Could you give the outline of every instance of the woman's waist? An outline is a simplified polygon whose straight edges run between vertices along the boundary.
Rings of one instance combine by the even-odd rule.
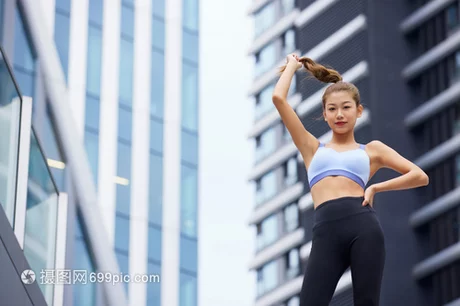
[[[343,196],[341,197],[335,198],[324,202],[320,205],[315,208],[314,217],[314,221],[315,225],[326,222],[339,220],[363,213],[376,212],[370,205],[363,206],[362,204],[364,200],[364,196]]]
[[[331,177],[317,183],[311,190],[312,199],[314,204],[315,209],[316,209],[326,202],[332,200],[345,197],[360,197],[364,196],[364,190],[357,184],[349,179],[341,177]]]

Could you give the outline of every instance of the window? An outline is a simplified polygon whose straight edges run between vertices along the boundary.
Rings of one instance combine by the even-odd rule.
[[[456,167],[456,186],[460,186],[460,152],[456,157],[455,159]],[[460,133],[460,112],[458,112],[457,118],[454,124],[454,130],[453,134],[455,135]],[[460,110],[460,107],[458,107],[458,110]]]
[[[267,264],[257,271],[257,295],[260,296],[273,289],[277,286],[279,282],[278,273],[278,261],[272,261]]]
[[[152,46],[157,49],[160,50],[164,51],[165,45],[165,23],[163,19],[159,19],[154,17],[153,19],[152,17]]]
[[[460,51],[457,51],[454,55],[454,65],[452,79],[451,81],[451,85],[456,82],[460,80]]]
[[[163,185],[163,161],[162,157],[155,154],[150,154],[149,187],[149,222],[153,224],[160,225],[162,224],[162,207]]]
[[[164,56],[163,52],[152,50],[151,69],[151,82],[150,87],[151,91],[150,96],[151,102],[150,109],[151,115],[157,118],[163,118],[164,110]]]
[[[118,138],[123,140],[129,143],[131,143],[132,137],[132,110],[129,108],[122,105],[119,106],[118,117]]]
[[[165,15],[165,1],[167,0],[153,0],[153,14],[156,18],[157,17],[164,19]],[[150,305],[149,303],[148,305]]]
[[[122,251],[129,252],[130,230],[130,221],[129,216],[122,215],[120,214],[116,214],[115,227],[115,248]]]
[[[64,12],[57,7],[55,17],[55,21],[54,38],[56,45],[62,68],[63,68],[64,75],[67,81],[68,73],[68,67],[69,45],[70,23],[70,14],[68,10]],[[62,0],[57,2],[63,2]],[[56,7],[58,4],[56,2]]]
[[[73,264],[72,269],[79,270],[83,270],[88,273],[95,272],[95,268],[90,254],[88,245],[86,240],[82,237],[76,237],[75,241],[74,260]],[[73,290],[73,305],[78,306],[92,306],[96,305],[96,283],[87,283],[85,284],[78,282],[72,286]],[[79,218],[76,223],[79,225]]]
[[[199,49],[198,47],[199,43],[199,37],[197,33],[195,32],[191,32],[185,29],[182,31],[183,39],[182,49],[183,53],[183,58],[187,60],[196,64],[198,63],[199,53],[198,55]]]
[[[118,141],[117,158],[117,177],[115,178],[116,188],[116,210],[126,215],[130,215],[130,189],[131,167],[131,145]]]
[[[256,56],[255,78],[260,76],[269,70],[272,69],[275,64],[276,64],[277,56],[276,41],[272,43],[263,48]]]
[[[272,127],[256,138],[256,143],[255,160],[256,164],[272,153],[276,150],[276,131],[274,127]]]
[[[194,31],[198,31],[199,21],[198,23],[199,17],[199,1],[197,0],[183,0],[183,11],[182,9],[183,15],[182,13],[183,19],[183,26],[188,29]]]
[[[255,25],[254,29],[255,31],[255,36],[256,38],[266,30],[275,24],[277,15],[276,12],[275,1],[272,1],[272,2],[268,4],[258,12],[254,15],[254,19]]]
[[[284,165],[283,170],[284,168],[284,183],[287,188],[297,182],[297,160],[296,156],[294,156],[289,159]]]
[[[99,99],[89,95],[86,96],[85,111],[85,126],[95,131],[99,131],[99,121],[100,107],[100,103]]]
[[[197,251],[198,250],[197,241],[195,238],[189,238],[182,235],[180,237],[180,268],[190,273],[197,273],[198,254]]]
[[[99,97],[100,95],[101,64],[102,48],[102,30],[96,27],[90,26],[88,30],[88,42],[87,75],[87,92],[93,96]]]
[[[148,283],[147,288],[147,302],[146,304],[150,306],[161,306],[161,266],[158,264],[152,262],[148,262],[148,275],[160,275],[160,282],[152,282]]]
[[[196,276],[188,274],[189,273],[180,272],[180,287],[179,306],[198,306],[197,291],[198,293],[197,284],[197,280]]]
[[[282,12],[285,16],[286,15],[292,11],[295,7],[295,0],[281,0]]]
[[[93,176],[94,182],[97,183],[98,177],[98,163],[99,135],[96,133],[87,129],[85,129],[85,133],[84,137],[85,145],[86,150]]]
[[[285,232],[289,233],[298,228],[299,224],[299,215],[297,203],[292,203],[287,206],[284,210],[284,228]]]
[[[161,262],[162,256],[162,232],[160,227],[150,224],[149,223],[148,232],[148,257],[149,261],[160,262]]]
[[[183,65],[182,102],[182,127],[192,131],[197,131],[198,127],[198,68],[195,66],[183,61]]]
[[[132,102],[133,78],[133,42],[122,37],[121,42],[120,66],[119,83],[119,96],[122,103],[130,107]]]
[[[286,262],[286,279],[289,280],[299,275],[300,269],[300,265],[299,250],[296,248],[291,250],[287,253],[285,258]]]
[[[295,31],[292,29],[291,29],[284,33],[284,34],[282,38],[283,48],[283,55],[285,56],[295,51],[296,47],[295,40]]]
[[[446,15],[447,31],[449,32],[457,27],[459,23],[459,6],[458,1],[456,1],[450,5],[446,10]]]
[[[198,136],[196,133],[185,131],[187,130],[182,129],[181,134],[181,160],[188,163],[193,165],[197,165],[198,163]]]
[[[256,181],[256,205],[259,205],[273,197],[278,191],[277,189],[276,174],[273,170],[265,175],[260,179]]]
[[[279,237],[278,232],[278,218],[276,214],[274,214],[262,221],[257,227],[257,249],[258,251],[276,241]]]
[[[88,2],[89,7],[88,11],[89,15],[89,21],[90,25],[92,25],[97,26],[102,28],[103,10],[103,0],[89,0],[89,4]]]
[[[182,233],[190,237],[196,237],[197,233],[197,202],[198,184],[197,169],[185,165],[181,165],[181,232]]]
[[[133,39],[134,37],[134,12],[133,8],[127,5],[123,4],[121,10],[121,33],[127,38]]]
[[[272,97],[275,85],[276,84],[272,84],[265,88],[257,95],[256,100],[255,115],[255,119],[256,121],[271,111],[275,109],[273,105]]]

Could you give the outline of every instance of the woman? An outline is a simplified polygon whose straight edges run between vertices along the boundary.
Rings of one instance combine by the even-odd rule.
[[[427,185],[429,181],[428,176],[417,166],[380,141],[372,141],[365,145],[356,143],[354,136],[354,127],[363,110],[358,89],[352,84],[345,82],[337,71],[325,67],[308,58],[298,58],[295,54],[287,55],[287,63],[281,70],[281,76],[274,89],[272,100],[302,157],[306,167],[314,205],[315,219],[313,230],[312,247],[305,273],[300,298],[300,306],[327,306],[332,298],[338,281],[347,268],[351,268],[354,299],[354,306],[374,306],[379,305],[380,290],[385,258],[385,246],[383,233],[378,219],[372,206],[375,194],[379,192],[408,189]],[[322,98],[324,119],[333,132],[330,142],[322,143],[306,130],[298,117],[286,100],[293,74],[302,66],[320,81],[333,84],[326,89]],[[396,178],[369,186],[365,189],[366,184],[380,168],[389,168],[403,174]]]

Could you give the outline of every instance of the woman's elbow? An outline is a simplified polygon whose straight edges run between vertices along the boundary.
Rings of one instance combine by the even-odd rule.
[[[280,95],[275,93],[275,94],[272,95],[272,99],[273,103],[277,104],[278,103],[282,103],[285,99]]]
[[[427,186],[429,183],[429,176],[422,170],[421,170],[418,176],[419,181],[422,186]]]

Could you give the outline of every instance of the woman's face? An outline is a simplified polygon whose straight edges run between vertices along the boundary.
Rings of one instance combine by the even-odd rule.
[[[336,133],[340,134],[344,134],[353,131],[355,125],[358,118],[361,117],[363,109],[362,105],[357,106],[356,102],[352,98],[351,94],[346,91],[339,91],[337,92],[333,92],[328,95],[326,101],[325,106],[323,111],[323,115],[330,128]]]

